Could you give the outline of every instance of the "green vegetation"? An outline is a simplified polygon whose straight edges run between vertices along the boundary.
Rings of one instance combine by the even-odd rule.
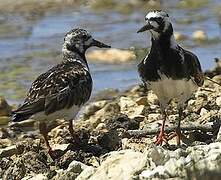
[[[207,0],[183,0],[179,3],[178,7],[184,8],[197,9],[205,6],[210,2]]]

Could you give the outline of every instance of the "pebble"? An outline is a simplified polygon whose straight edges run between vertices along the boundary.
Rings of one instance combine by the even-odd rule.
[[[136,57],[133,51],[127,50],[116,49],[112,48],[113,49],[103,50],[96,50],[92,51],[87,54],[87,58],[90,60],[98,62],[114,64],[117,63],[126,63],[132,61],[136,59]]]
[[[159,102],[159,101],[156,95],[151,91],[150,91],[147,96],[147,99],[150,104],[158,104]]]
[[[162,119],[162,115],[159,113],[151,113],[149,114],[148,115],[148,122],[151,122]]]
[[[196,30],[198,31],[193,32],[192,36],[194,40],[199,41],[204,41],[208,39],[208,37],[205,31],[201,30]]]
[[[11,119],[10,117],[6,116],[0,116],[0,125],[5,125],[9,123]]]
[[[216,98],[216,103],[220,108],[221,106],[221,96],[220,96]]]
[[[141,97],[136,100],[137,105],[148,105],[148,102],[146,97]]]
[[[188,37],[185,35],[179,32],[174,32],[174,36],[175,40],[179,41],[186,40]]]
[[[17,153],[17,149],[16,145],[14,145],[4,148],[0,149],[0,158],[7,157],[9,157]]]
[[[5,98],[1,96],[0,97],[0,116],[9,116],[11,113],[11,108],[8,104]]]

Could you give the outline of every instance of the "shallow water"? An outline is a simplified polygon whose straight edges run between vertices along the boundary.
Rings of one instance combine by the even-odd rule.
[[[136,31],[144,24],[144,16],[146,12],[144,9],[133,9],[128,13],[124,13],[109,10],[105,11],[97,11],[87,7],[83,6],[75,10],[65,10],[54,13],[47,13],[38,19],[28,21],[17,15],[0,15],[0,29],[5,27],[6,31],[0,31],[0,71],[1,69],[0,81],[1,95],[3,95],[12,102],[21,101],[32,81],[41,73],[47,70],[48,68],[61,61],[60,53],[64,34],[72,28],[79,27],[85,28],[91,32],[95,38],[112,45],[111,47],[127,49],[131,47],[143,48],[150,46],[149,35],[145,33],[143,34],[137,34]],[[221,42],[220,40],[221,32],[215,7],[221,7],[221,2],[218,0],[211,0],[206,6],[198,9],[180,9],[174,8],[175,3],[169,4],[166,8],[172,18],[175,31],[180,32],[189,36],[196,30],[201,29],[207,32],[210,41],[206,43],[200,43],[192,41],[191,38],[180,43],[185,47],[197,54],[204,70],[211,68],[214,64],[214,57],[220,57],[221,47]],[[136,65],[140,59],[136,62],[120,65],[121,64],[113,65],[89,63],[94,82],[94,93],[106,88],[113,88],[124,89],[132,85],[140,82],[136,69]],[[191,22],[185,24],[186,20]]]

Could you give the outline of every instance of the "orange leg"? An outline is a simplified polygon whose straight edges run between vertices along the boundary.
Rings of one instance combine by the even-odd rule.
[[[73,129],[73,120],[69,120],[69,131],[73,138],[75,143],[78,144],[80,143],[79,140],[80,142],[79,138],[75,133]]]
[[[48,139],[48,135],[46,134],[48,134],[47,127],[45,123],[46,122],[40,122],[39,124],[39,128],[40,132],[44,138],[45,143],[47,147],[49,155],[52,157],[53,151],[51,147],[50,146]]]
[[[182,136],[180,126],[181,120],[183,116],[183,108],[179,107],[181,108],[178,108],[179,114],[179,118],[177,127],[174,133],[168,137],[168,141],[169,140],[173,138],[176,137],[177,144],[179,147],[181,139]]]
[[[162,144],[164,141],[167,145],[168,141],[168,138],[166,133],[165,135],[165,129],[164,131],[165,127],[165,123],[167,115],[166,114],[165,110],[163,110],[164,119],[163,120],[163,124],[162,122],[160,133],[157,137],[156,141],[154,143],[157,145],[162,145]]]

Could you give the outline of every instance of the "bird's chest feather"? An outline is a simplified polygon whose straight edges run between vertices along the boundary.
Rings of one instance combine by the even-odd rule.
[[[185,79],[173,79],[161,74],[160,76],[161,78],[156,81],[148,81],[147,84],[150,89],[157,95],[160,101],[164,103],[168,103],[171,99],[176,98],[181,101],[186,101],[192,94],[197,88],[196,84],[190,79],[189,80]]]
[[[45,115],[45,113],[43,111],[35,114],[36,115],[31,116],[31,119],[33,119],[41,121],[52,121],[58,119],[70,120],[74,119],[78,112],[80,111],[81,107],[74,105],[73,106],[67,109],[67,108],[62,109],[49,114],[50,115]]]

